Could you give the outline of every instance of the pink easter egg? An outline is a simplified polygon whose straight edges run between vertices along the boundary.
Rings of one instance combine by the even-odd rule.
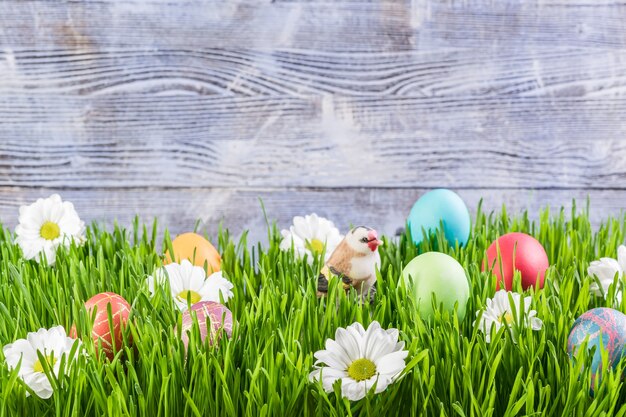
[[[549,267],[549,261],[545,250],[539,241],[525,233],[514,232],[503,235],[493,242],[487,250],[486,259],[482,266],[483,271],[492,271],[497,278],[496,289],[500,289],[503,280],[507,291],[511,291],[513,287],[514,270],[520,271],[522,288],[527,289],[536,285],[542,289],[544,285],[544,279],[546,271]]]
[[[197,317],[202,343],[209,336],[209,344],[212,345],[219,343],[220,330],[223,330],[230,339],[232,335],[233,321],[232,314],[228,308],[219,303],[210,301],[202,301],[192,305],[190,309],[184,312],[182,318],[181,337],[186,348],[188,347],[189,339],[189,333],[192,329],[194,321],[193,314]]]

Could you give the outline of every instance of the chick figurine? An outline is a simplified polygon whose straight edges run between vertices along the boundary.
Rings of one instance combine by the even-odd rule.
[[[353,286],[362,298],[369,294],[370,302],[374,300],[376,276],[376,268],[380,266],[380,256],[377,249],[383,242],[379,240],[376,230],[365,226],[359,226],[354,228],[349,232],[335,249],[322,269],[318,279],[317,296],[327,295],[328,289],[328,279],[331,274],[340,277],[347,292]]]

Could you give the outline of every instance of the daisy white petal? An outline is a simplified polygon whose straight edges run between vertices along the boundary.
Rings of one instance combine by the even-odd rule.
[[[587,271],[590,276],[597,278],[598,283],[594,281],[590,286],[590,290],[593,291],[596,296],[606,296],[608,292],[609,287],[614,281],[616,275],[621,276],[623,272],[619,264],[615,259],[609,258],[601,258],[600,260],[592,261],[589,266]]]
[[[618,248],[617,256],[617,260],[619,264],[622,271],[622,272],[626,272],[626,246],[621,244]]]
[[[364,357],[369,358],[374,358],[381,357],[389,353],[393,352],[396,344],[397,338],[394,338],[383,331],[369,331],[365,343]]]
[[[360,355],[360,347],[361,339],[360,335],[356,335],[343,328],[338,328],[335,334],[335,338],[337,343],[342,346],[347,354],[351,357],[355,357]]]
[[[396,351],[388,354],[379,358],[376,362],[377,368],[381,369],[381,373],[384,372],[384,374],[390,377],[393,377],[400,373],[404,369],[405,365],[405,360],[408,354],[408,351]]]
[[[341,379],[342,382],[341,387],[342,395],[346,398],[352,401],[357,401],[365,397],[367,390],[366,384],[363,382],[358,382],[348,377],[346,377]],[[327,392],[331,392],[333,390],[327,390]]]
[[[405,342],[403,341],[401,341],[397,343],[396,344],[394,351],[403,350],[404,350]]]
[[[65,330],[62,326],[57,326],[50,329],[41,329],[36,332],[29,333],[25,339],[20,339],[3,347],[3,352],[9,369],[16,369],[19,364],[18,375],[39,397],[46,399],[52,397],[53,391],[51,383],[44,371],[44,367],[39,358],[38,352],[46,359],[53,375],[58,378],[61,372],[68,373],[71,365],[76,358],[78,351],[77,349],[73,357],[68,357],[76,340],[67,336]],[[60,365],[64,356],[68,362],[64,370],[60,370]]]
[[[487,299],[486,306],[479,321],[474,323],[485,335],[486,342],[490,343],[491,332],[492,326],[497,333],[502,326],[506,326],[511,334],[513,341],[515,341],[516,337],[514,325],[514,316],[519,313],[521,302],[521,295],[517,293],[504,290],[498,290],[492,299]],[[532,297],[524,297],[524,312],[519,324],[526,327],[530,327],[534,330],[540,330],[542,326],[542,321],[536,317],[536,311],[531,309]],[[512,305],[509,298],[509,294],[512,301]],[[477,316],[482,312],[478,311]]]
[[[347,372],[343,371],[329,367],[315,369],[309,376],[309,378],[312,382],[321,378],[324,389],[328,392],[332,391],[334,382],[338,380],[347,377]]]
[[[356,322],[351,325],[346,328],[346,329],[354,335],[357,335],[361,337],[365,335],[366,331],[360,322]]]
[[[308,376],[312,380],[322,380],[322,384],[326,392],[331,392],[336,381],[341,380],[341,390],[344,397],[355,401],[363,398],[372,387],[376,386],[376,394],[384,391],[397,377],[405,367],[405,362],[408,352],[403,350],[404,344],[398,342],[399,333],[396,329],[383,330],[378,322],[373,322],[366,331],[358,322],[345,329],[339,328],[336,332],[336,340],[328,339],[326,343],[326,349],[315,353],[316,363],[316,369]]]
[[[203,288],[203,293],[205,293],[209,301],[221,302],[220,295],[224,302],[226,302],[234,295],[232,291],[234,285],[224,277],[222,271],[218,271],[211,274],[205,281]]]
[[[305,245],[305,241],[303,240],[297,235],[289,230],[282,230],[281,233],[283,237],[281,241],[279,246],[282,251],[289,251],[293,245],[296,255],[300,258],[304,257],[307,252]]]
[[[76,212],[72,203],[62,201],[59,195],[55,194],[45,199],[39,199],[29,206],[21,206],[19,210],[19,224],[15,227],[16,242],[22,250],[25,259],[33,259],[40,262],[44,257],[50,266],[55,262],[56,252],[59,247],[69,247],[72,242],[79,244],[84,241],[85,225]]]
[[[186,259],[179,263],[170,263],[157,270],[154,274],[146,279],[146,283],[151,294],[154,295],[157,285],[164,285],[169,281],[170,291],[174,301],[181,311],[187,310],[188,304],[188,298],[192,305],[201,301],[210,301],[221,302],[220,295],[225,302],[233,296],[232,288],[233,284],[222,276],[222,272],[216,272],[207,277],[205,270],[201,267],[193,265]]]
[[[396,339],[397,341],[399,334],[399,333],[398,329],[393,328],[391,329],[386,330],[386,333],[391,337]]]
[[[319,361],[325,363],[334,368],[340,369],[344,369],[348,367],[352,360],[343,347],[333,340],[329,338],[326,342],[326,350],[322,350],[317,352],[315,356]]]
[[[597,296],[603,296],[605,299],[609,293],[609,288],[614,282],[616,275],[619,280],[623,280],[626,269],[626,248],[623,244],[619,246],[617,256],[617,260],[612,258],[604,257],[591,262],[587,270],[589,276],[596,280],[590,284],[590,291]],[[617,301],[621,303],[621,290],[617,290],[615,294]]]
[[[319,379],[321,375],[322,368],[315,368],[309,375],[309,380],[312,382]]]
[[[315,234],[314,226],[316,227],[318,223],[316,214],[312,214],[305,217],[299,216],[293,217],[293,230],[298,236],[302,237],[307,236],[313,238]]]
[[[532,317],[530,320],[531,328],[534,330],[539,330],[542,328],[543,324],[542,320],[536,317]]]
[[[390,377],[384,374],[380,374],[376,380],[372,382],[376,382],[376,388],[375,393],[379,393],[387,389],[388,386],[393,382],[393,378]]]
[[[293,218],[293,225],[287,230],[282,230],[281,233],[283,237],[280,244],[280,249],[285,251],[290,250],[293,245],[296,254],[301,257],[308,253],[307,259],[311,262],[314,254],[322,253],[325,247],[325,260],[327,260],[343,238],[339,231],[335,226],[333,222],[315,214],[303,216],[297,216]]]

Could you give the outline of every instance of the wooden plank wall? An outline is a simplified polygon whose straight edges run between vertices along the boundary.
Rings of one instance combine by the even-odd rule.
[[[253,239],[263,239],[265,228],[259,198],[263,200],[270,218],[286,228],[292,216],[316,211],[345,228],[351,223],[368,223],[389,234],[402,224],[414,200],[431,187],[447,187],[457,190],[473,209],[482,196],[489,211],[506,204],[511,211],[571,205],[571,200],[590,197],[593,222],[620,211],[626,202],[626,2],[603,0],[519,0],[267,1],[141,0],[57,1],[3,0],[0,4],[0,220],[13,228],[19,205],[56,191],[74,202],[84,219],[127,224],[136,213],[148,222],[155,215],[175,233],[190,229],[198,217],[212,234],[220,221],[235,232],[251,228]]]

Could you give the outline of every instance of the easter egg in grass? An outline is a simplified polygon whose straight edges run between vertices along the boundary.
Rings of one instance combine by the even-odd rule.
[[[189,332],[193,331],[194,321],[194,315],[197,320],[200,336],[202,343],[208,336],[210,345],[216,345],[219,341],[222,331],[229,339],[232,335],[233,323],[233,319],[231,311],[226,307],[220,303],[209,301],[203,301],[192,305],[190,309],[187,310],[183,313],[181,325],[181,337],[186,349],[188,347],[189,339]]]
[[[538,284],[539,288],[543,288],[545,273],[549,266],[548,257],[541,243],[531,236],[524,233],[515,232],[503,235],[494,241],[487,250],[485,260],[482,266],[483,271],[491,271],[497,278],[496,288],[501,289],[503,281],[505,289],[509,291],[513,289],[513,279],[515,270],[519,271],[521,276],[521,283],[523,290]]]
[[[116,353],[124,347],[124,340],[122,334],[123,329],[127,322],[131,308],[128,302],[124,298],[117,294],[110,292],[103,292],[95,295],[85,302],[85,307],[88,313],[90,319],[94,313],[95,317],[92,326],[91,336],[97,352],[100,347],[111,361]],[[77,337],[76,327],[74,325],[70,331],[71,337]],[[110,305],[112,322],[109,321],[108,309]]]
[[[591,387],[592,391],[600,384],[602,376],[607,370],[603,370],[601,346],[608,355],[608,363],[610,367],[615,368],[621,359],[626,353],[626,315],[615,309],[601,307],[589,310],[576,319],[569,334],[567,345],[568,352],[572,358],[586,340],[588,351],[594,350],[591,362]],[[599,379],[595,380],[598,374]]]
[[[220,255],[214,246],[206,239],[202,236],[198,234],[190,232],[179,235],[171,242],[174,255],[174,262],[180,263],[182,259],[187,259],[194,265],[202,267],[206,265],[208,274],[221,270],[221,259]],[[173,261],[169,251],[166,251],[164,263],[169,264]]]
[[[470,296],[470,286],[464,269],[461,264],[449,255],[438,252],[426,252],[411,260],[404,268],[402,274],[404,281],[418,303],[419,313],[422,318],[427,319],[433,316],[432,297],[435,297],[437,304],[442,304],[444,309],[452,311],[458,302],[457,316],[462,320],[465,314],[465,308]]]
[[[421,243],[424,237],[424,231],[428,234],[434,233],[443,226],[443,231],[446,239],[450,245],[454,247],[457,242],[460,246],[464,246],[467,242],[470,234],[470,227],[471,223],[469,211],[466,205],[459,195],[448,189],[436,189],[428,192],[420,197],[413,206],[407,220],[413,242],[417,245]]]

